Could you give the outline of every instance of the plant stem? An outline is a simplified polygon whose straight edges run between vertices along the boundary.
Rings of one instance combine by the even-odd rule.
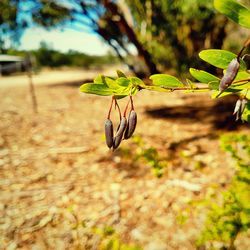
[[[127,104],[124,111],[124,115],[122,116],[126,117],[126,115],[128,107],[130,100],[127,102]]]
[[[115,104],[115,105],[118,109],[120,119],[120,121],[122,116],[121,115],[121,111],[117,101],[115,97],[114,96]]]
[[[107,118],[110,119],[111,112],[113,104],[114,98],[114,96],[112,96],[112,99],[111,104],[109,109],[108,116]]]
[[[250,78],[246,79],[244,79],[236,81],[235,81],[231,84],[244,82],[249,82],[250,80]]]
[[[193,87],[195,88],[186,87],[170,88],[166,87],[156,86],[165,90],[169,90],[171,92],[179,90],[210,90],[210,88],[208,87]],[[147,89],[147,88],[140,86],[140,89]],[[151,87],[150,85],[149,87]]]

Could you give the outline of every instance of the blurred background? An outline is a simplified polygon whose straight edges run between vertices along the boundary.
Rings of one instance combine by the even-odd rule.
[[[125,142],[117,151],[111,152],[106,148],[103,129],[111,98],[93,96],[80,93],[78,88],[82,83],[91,82],[99,74],[114,76],[117,68],[129,75],[136,75],[143,78],[155,73],[169,73],[183,79],[191,76],[187,73],[191,66],[219,75],[223,74],[199,59],[197,54],[204,49],[225,49],[237,53],[250,33],[214,10],[213,0],[53,0],[0,0],[0,175],[0,249],[139,249],[154,250],[177,249],[196,249],[197,241],[206,226],[207,207],[203,204],[216,197],[215,203],[224,201],[221,193],[229,188],[237,165],[230,156],[225,140],[221,142],[221,136],[243,134],[249,134],[249,125],[236,122],[231,112],[238,97],[227,97],[220,100],[211,100],[208,93],[156,93],[143,91],[136,96],[134,102],[138,117],[138,125],[133,139]],[[224,237],[222,241],[217,238],[216,245],[210,245],[209,241],[203,240],[201,249],[222,249],[224,243],[231,242],[234,234]],[[249,232],[232,242],[240,249],[250,249]],[[125,107],[127,100],[120,100],[121,109]],[[236,139],[236,151],[243,141]],[[249,0],[240,0],[244,5],[249,6]],[[249,153],[243,161],[249,163]],[[234,222],[237,233],[241,230]],[[119,117],[115,114],[111,114],[114,120]],[[224,150],[219,146],[224,142]]]

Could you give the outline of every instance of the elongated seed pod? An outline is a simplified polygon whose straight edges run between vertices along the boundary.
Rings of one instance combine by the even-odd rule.
[[[113,125],[111,120],[109,119],[108,118],[105,122],[105,133],[106,143],[109,148],[112,148],[113,144]]]
[[[226,72],[222,78],[220,82],[219,89],[220,91],[224,91],[226,89],[231,85],[237,74],[240,66],[240,64],[237,58],[234,58],[230,63],[226,71]]]
[[[113,141],[113,148],[114,150],[117,149],[121,142],[123,137],[124,132],[127,126],[127,119],[124,117],[123,117],[120,122],[119,127],[118,125],[118,129]]]
[[[133,134],[135,130],[137,122],[137,115],[135,111],[133,110],[132,110],[129,115],[128,120],[128,124],[125,131],[124,135],[124,139],[129,139]]]

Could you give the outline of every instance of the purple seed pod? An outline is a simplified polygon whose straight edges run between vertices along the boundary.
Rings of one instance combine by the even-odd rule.
[[[226,89],[231,85],[237,74],[240,66],[240,64],[237,58],[236,58],[232,60],[228,66],[226,72],[222,78],[220,82],[219,89],[220,91],[224,91]]]
[[[118,127],[118,129],[114,138],[113,143],[113,150],[117,149],[121,142],[123,137],[124,132],[127,126],[127,119],[124,117],[123,116]]]
[[[133,134],[135,130],[137,122],[137,115],[135,111],[133,110],[132,110],[129,115],[128,120],[128,124],[126,130],[124,134],[124,139],[129,139]]]
[[[112,148],[113,144],[113,125],[111,120],[109,119],[108,118],[105,122],[105,133],[106,143],[109,148]]]

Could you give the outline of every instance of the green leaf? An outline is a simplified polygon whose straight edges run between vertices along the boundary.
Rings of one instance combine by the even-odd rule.
[[[220,80],[219,78],[207,72],[202,70],[199,70],[192,68],[189,69],[191,75],[196,79],[202,83],[219,82]]]
[[[150,78],[153,82],[154,85],[163,87],[168,88],[183,87],[183,83],[180,81],[175,77],[170,75],[164,74],[153,74],[155,75],[151,75]]]
[[[220,98],[228,95],[235,94],[239,96],[241,95],[241,91],[243,90],[235,86],[235,88],[233,88],[232,86],[228,88],[220,94],[220,91],[214,91],[211,96],[213,100],[214,98]],[[218,89],[219,88],[215,89],[218,90]],[[219,97],[218,96],[219,94]]]
[[[94,79],[94,83],[97,84],[102,84],[106,85],[105,81],[105,77],[101,74],[100,74]]]
[[[145,85],[145,84],[140,78],[136,77],[128,77],[128,78],[133,85],[136,86],[140,86],[144,87]]]
[[[217,10],[231,19],[235,22],[242,26],[250,29],[250,10],[245,6],[239,3],[234,0],[214,0],[214,5]]]
[[[116,90],[116,94],[115,95],[116,99],[121,99],[130,95],[134,96],[135,95],[137,94],[138,90],[138,88],[136,87],[132,87],[131,89],[131,85],[129,88],[124,88],[120,89],[120,93],[119,90]],[[121,94],[118,94],[119,93]]]
[[[250,123],[250,102],[249,100],[246,106],[242,115],[242,120],[246,121]]]
[[[250,89],[250,82],[246,82],[248,81],[240,83],[234,83],[236,84],[233,83],[230,87],[230,88],[235,89],[241,90],[246,89]]]
[[[117,83],[116,80],[110,77],[105,77],[105,82],[107,86],[111,89],[118,89],[120,87]]]
[[[116,79],[115,82],[120,86],[128,87],[131,83],[131,82],[128,78],[124,77],[120,77]]]
[[[219,82],[218,81],[216,82],[212,82],[208,83],[209,88],[213,90],[219,90]]]
[[[86,83],[80,86],[80,91],[88,94],[94,94],[104,96],[108,96],[113,95],[113,91],[104,85],[100,84],[88,83]]]
[[[130,94],[132,91],[132,87],[130,86],[128,87],[121,87],[117,89],[115,89],[115,95],[124,96],[124,97],[130,95]]]
[[[238,56],[233,53],[225,50],[213,49],[207,49],[209,50],[204,50],[199,53],[199,57],[203,60],[214,66],[222,69],[226,69],[227,68],[229,63],[235,58]],[[241,58],[240,63],[240,69],[242,70],[246,70],[247,68],[245,63]]]
[[[236,81],[246,79],[250,79],[250,74],[246,71],[242,71],[238,72],[238,74],[236,76],[236,77],[234,81]]]
[[[126,78],[126,76],[122,71],[118,70],[116,71],[118,78],[122,77]]]

